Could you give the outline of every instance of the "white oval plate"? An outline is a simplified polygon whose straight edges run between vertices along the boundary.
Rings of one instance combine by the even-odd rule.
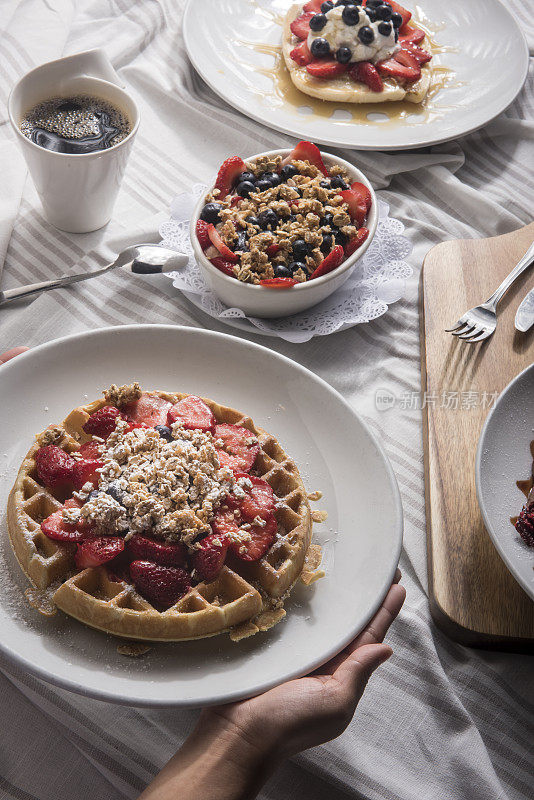
[[[503,391],[487,418],[480,437],[476,461],[476,478],[477,494],[485,525],[497,550],[512,574],[525,591],[534,599],[534,550],[526,545],[511,524],[511,518],[517,516],[525,502],[525,496],[516,485],[516,481],[526,479],[532,474],[532,460],[530,444],[534,437],[534,363],[517,376]]]
[[[375,613],[394,575],[402,542],[402,508],[394,474],[376,439],[363,421],[334,389],[303,367],[260,346],[227,335],[182,327],[151,325],[101,329],[53,341],[19,357],[1,368],[0,393],[3,462],[0,483],[0,507],[4,509],[2,547],[5,556],[0,584],[1,651],[11,661],[39,677],[70,690],[104,700],[135,705],[162,706],[198,706],[229,701],[256,694],[283,681],[309,672],[343,648]],[[320,489],[325,497],[315,506],[328,512],[328,521],[314,527],[314,540],[323,545],[326,577],[309,589],[297,586],[287,605],[287,618],[270,631],[235,644],[225,635],[199,641],[156,646],[145,656],[136,660],[117,654],[117,640],[93,630],[60,613],[46,620],[26,604],[23,594],[27,584],[11,552],[6,532],[5,509],[8,492],[35,433],[54,421],[62,420],[70,409],[99,394],[107,385],[135,380],[147,387],[200,393],[247,412],[261,425],[274,433],[297,462],[309,491]]]
[[[310,112],[305,95],[300,109],[277,94],[273,73],[275,57],[269,49],[280,45],[282,30],[280,20],[293,2],[286,0],[190,0],[185,11],[183,29],[186,48],[194,67],[209,86],[226,101],[241,112],[265,125],[293,136],[332,146],[371,150],[390,150],[428,146],[462,136],[484,125],[507,108],[521,90],[528,71],[528,48],[523,34],[512,13],[498,0],[425,0],[420,5],[411,0],[405,4],[412,11],[421,7],[430,28],[436,31],[436,42],[447,51],[434,57],[433,65],[453,70],[454,77],[430,102],[430,116],[412,114],[406,120],[363,122],[346,121],[346,112],[338,111],[334,117]]]

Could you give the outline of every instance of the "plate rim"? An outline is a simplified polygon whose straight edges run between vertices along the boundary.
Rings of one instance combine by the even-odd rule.
[[[274,352],[267,347],[229,334],[190,326],[148,323],[108,326],[81,331],[48,341],[34,347],[3,365],[3,376],[17,370],[17,365],[70,340],[87,338],[119,332],[160,330],[175,335],[184,332],[226,340],[236,340],[250,349],[264,351],[266,356],[286,363],[312,379],[338,398],[351,414],[356,417],[373,443],[384,466],[391,490],[395,521],[394,527],[395,547],[391,549],[393,556],[382,587],[362,624],[342,638],[339,643],[318,658],[308,661],[305,665],[284,674],[284,677],[265,681],[248,693],[237,690],[216,698],[208,695],[192,699],[168,698],[141,698],[128,692],[114,693],[105,689],[87,688],[78,681],[52,673],[16,653],[0,637],[0,654],[18,670],[23,669],[46,683],[54,685],[80,695],[116,704],[148,708],[197,708],[233,702],[255,696],[285,682],[304,676],[329,660],[342,650],[368,623],[378,610],[392,582],[398,565],[403,543],[404,516],[402,502],[397,480],[389,459],[379,439],[365,420],[334,387],[306,367],[282,354]],[[150,679],[146,676],[147,685]]]
[[[534,362],[524,369],[504,387],[495,404],[487,416],[481,431],[478,443],[475,461],[475,480],[477,499],[482,515],[485,527],[496,549],[511,575],[530,597],[534,600],[534,584],[530,584],[517,572],[516,560],[510,557],[509,553],[501,543],[501,537],[495,532],[492,521],[485,504],[482,486],[482,467],[484,443],[488,434],[488,429],[493,417],[501,403],[516,384],[523,380],[527,373],[534,372]]]
[[[491,121],[505,112],[515,100],[523,88],[528,76],[530,61],[529,49],[526,37],[512,13],[500,0],[496,0],[508,15],[516,29],[522,43],[523,57],[523,73],[516,92],[510,100],[506,100],[504,105],[495,113],[481,122],[477,123],[466,129],[447,136],[420,140],[416,142],[399,144],[357,144],[343,140],[324,138],[314,135],[313,139],[316,144],[338,148],[375,152],[380,151],[385,152],[418,149],[424,147],[429,147],[460,139],[488,125]],[[298,139],[307,134],[297,132],[294,126],[284,126],[273,121],[273,115],[268,115],[269,122],[259,114],[244,111],[237,101],[233,101],[221,93],[206,76],[203,72],[200,63],[196,61],[191,52],[189,28],[192,24],[193,8],[197,5],[196,0],[187,0],[182,22],[183,39],[188,58],[196,72],[215,94],[234,109],[240,113],[265,127]]]

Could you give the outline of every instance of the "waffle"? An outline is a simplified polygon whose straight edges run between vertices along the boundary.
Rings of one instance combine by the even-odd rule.
[[[12,547],[23,570],[34,586],[47,592],[58,608],[87,625],[117,636],[150,641],[175,641],[201,638],[229,631],[232,639],[237,640],[270,627],[284,617],[283,601],[299,576],[307,585],[321,575],[317,546],[310,547],[312,523],[308,499],[296,465],[287,455],[274,437],[253,423],[252,419],[233,409],[203,398],[212,411],[217,421],[245,427],[258,438],[260,448],[253,471],[270,484],[278,501],[275,513],[278,525],[278,537],[263,558],[256,562],[246,562],[230,555],[215,581],[198,583],[166,611],[158,611],[128,583],[110,575],[104,566],[77,570],[74,561],[75,545],[53,541],[42,532],[40,522],[61,507],[65,498],[39,484],[35,455],[40,446],[59,434],[59,445],[68,452],[74,452],[92,438],[83,431],[83,426],[91,414],[106,404],[106,400],[99,400],[73,410],[60,426],[52,426],[37,437],[22,464],[8,501],[8,526]],[[187,394],[153,392],[173,404],[187,396]]]
[[[290,53],[299,42],[290,30],[291,23],[302,13],[302,3],[296,3],[288,10],[284,24],[282,46],[283,57],[291,79],[296,88],[305,94],[327,101],[360,104],[372,104],[405,100],[414,103],[422,103],[430,88],[432,74],[430,64],[426,64],[421,67],[421,77],[415,82],[405,87],[393,79],[389,78],[383,80],[383,92],[373,92],[366,84],[356,82],[346,74],[327,80],[315,78],[308,73],[305,66],[300,66],[290,57]]]

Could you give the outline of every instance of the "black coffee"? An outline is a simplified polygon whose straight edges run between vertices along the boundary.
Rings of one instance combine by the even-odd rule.
[[[95,96],[82,95],[69,98],[53,98],[37,105],[25,114],[19,126],[22,133],[38,145],[46,149],[62,153],[77,154],[85,154],[112,147],[120,142],[130,133],[132,126],[126,114],[110,103]]]

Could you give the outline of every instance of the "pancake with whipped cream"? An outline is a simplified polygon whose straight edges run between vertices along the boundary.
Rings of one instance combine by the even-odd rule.
[[[294,85],[305,94],[327,101],[363,104],[405,100],[415,103],[423,101],[430,87],[431,79],[430,55],[419,46],[424,43],[424,31],[407,24],[412,14],[395,2],[383,2],[379,0],[366,0],[360,5],[343,0],[337,3],[312,0],[303,6],[298,2],[290,8],[285,19],[282,48],[284,59]]]

